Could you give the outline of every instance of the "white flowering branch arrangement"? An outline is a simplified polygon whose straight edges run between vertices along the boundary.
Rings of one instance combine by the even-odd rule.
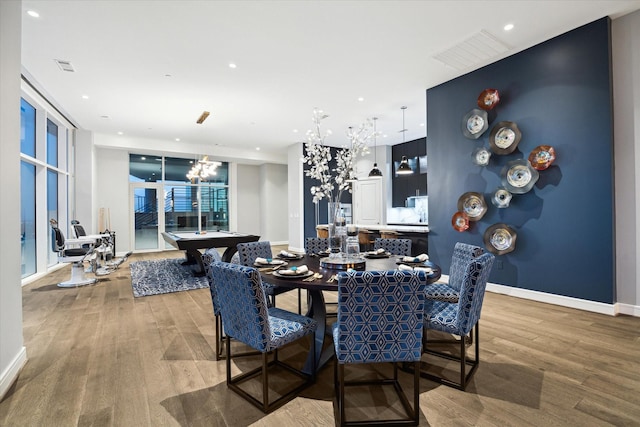
[[[306,154],[302,160],[306,164],[310,166],[305,172],[306,176],[319,180],[319,184],[310,188],[314,204],[324,198],[331,202],[339,202],[344,190],[350,191],[350,181],[354,164],[358,154],[363,156],[369,153],[368,141],[375,136],[372,121],[368,119],[356,129],[349,128],[346,135],[350,143],[349,147],[343,145],[341,149],[337,151],[336,158],[337,166],[333,169],[329,169],[329,162],[332,158],[330,148],[324,144],[325,138],[332,133],[328,129],[324,134],[321,130],[321,121],[330,116],[316,108],[313,113],[314,130],[307,130],[307,137]]]

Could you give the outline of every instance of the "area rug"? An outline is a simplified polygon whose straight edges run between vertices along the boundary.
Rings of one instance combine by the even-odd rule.
[[[183,259],[170,259],[152,260],[133,262],[130,264],[132,288],[134,297],[139,297],[205,288],[209,287],[208,281],[206,277],[195,277],[191,268],[187,266],[182,266]]]

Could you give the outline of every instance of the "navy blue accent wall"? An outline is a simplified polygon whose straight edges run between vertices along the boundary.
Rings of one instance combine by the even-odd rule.
[[[493,283],[612,304],[615,299],[612,101],[609,18],[603,18],[478,70],[427,90],[429,178],[429,256],[448,273],[454,243],[458,241],[484,246],[483,234],[491,224],[503,222],[514,228],[518,236],[515,251],[497,257],[490,279]],[[533,148],[543,144],[554,146],[557,160],[549,169],[540,172],[540,179],[529,193],[514,196],[508,209],[498,209],[490,203],[492,192],[501,184],[501,170],[508,161],[527,157]],[[482,167],[472,164],[471,151],[481,145],[489,147],[489,134],[493,125],[504,120],[516,122],[522,132],[522,139],[516,151],[509,155],[492,155],[489,166]],[[500,104],[489,113],[490,127],[478,140],[468,139],[460,132],[462,117],[476,106],[477,97],[486,87],[500,90]],[[483,193],[489,207],[487,214],[479,222],[472,222],[469,231],[459,233],[451,227],[451,217],[457,210],[457,198],[468,190]]]

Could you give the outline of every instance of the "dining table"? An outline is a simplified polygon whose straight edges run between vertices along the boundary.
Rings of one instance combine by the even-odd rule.
[[[335,276],[342,271],[333,265],[326,267],[326,258],[315,254],[304,254],[296,257],[298,259],[282,257],[286,265],[275,265],[272,269],[268,266],[261,266],[258,270],[263,281],[278,286],[294,289],[304,289],[308,291],[309,299],[307,315],[317,321],[317,327],[315,334],[315,352],[309,352],[302,371],[312,373],[315,359],[316,371],[320,370],[334,355],[333,345],[330,336],[330,330],[327,326],[327,312],[324,291],[333,292],[338,292],[338,282]],[[427,268],[427,284],[435,283],[441,277],[441,268],[433,262],[428,261],[411,263],[403,262],[403,256],[396,255],[382,256],[377,255],[371,258],[363,257],[355,264],[356,270],[377,271],[382,271],[399,269],[400,265]],[[313,274],[286,275],[278,271],[305,266]],[[332,345],[326,345],[328,341]]]

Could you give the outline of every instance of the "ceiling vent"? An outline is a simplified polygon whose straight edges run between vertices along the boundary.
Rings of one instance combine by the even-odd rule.
[[[510,47],[485,30],[481,30],[480,32],[475,34],[463,41],[444,51],[434,55],[432,57],[448,66],[461,71],[486,64],[490,60],[510,50]]]
[[[61,60],[57,59],[54,59],[54,60],[58,66],[62,71],[71,72],[75,72],[75,70],[70,62],[70,61]]]

